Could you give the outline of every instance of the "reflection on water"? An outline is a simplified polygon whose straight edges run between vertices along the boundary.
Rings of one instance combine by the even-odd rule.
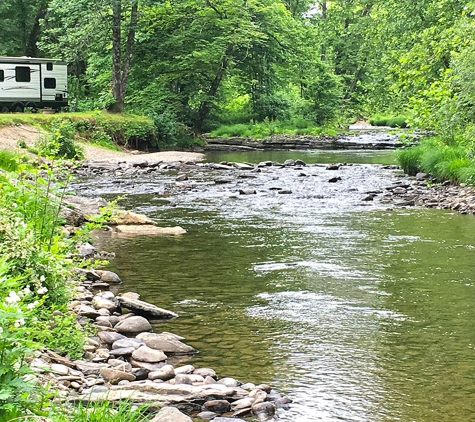
[[[279,414],[282,421],[447,421],[463,422],[475,419],[475,284],[473,280],[475,218],[436,210],[387,210],[379,203],[369,207],[355,207],[348,196],[338,207],[331,200],[314,207],[306,198],[279,198],[263,195],[237,200],[222,199],[211,189],[203,201],[197,192],[189,191],[168,199],[174,203],[153,201],[154,195],[134,196],[132,190],[127,204],[160,219],[165,224],[180,224],[189,232],[180,238],[148,237],[129,239],[103,234],[97,241],[100,248],[116,252],[117,257],[109,266],[125,280],[120,289],[137,291],[144,299],[177,312],[181,317],[160,324],[156,329],[177,332],[201,352],[190,360],[192,364],[214,367],[221,376],[228,375],[246,381],[267,382],[294,398],[292,408]],[[104,181],[88,185],[90,191],[107,191],[109,185]],[[153,187],[153,180],[143,180],[145,192]]]

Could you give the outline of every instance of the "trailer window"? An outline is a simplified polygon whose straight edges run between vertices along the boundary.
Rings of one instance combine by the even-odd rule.
[[[16,82],[31,82],[30,67],[21,66],[17,66],[15,69],[15,78]]]
[[[0,82],[4,82],[4,70],[0,70]]]
[[[56,78],[45,78],[44,81],[44,88],[47,89],[55,89],[56,87]]]
[[[52,71],[53,69],[53,63],[51,62],[47,62],[46,67],[46,68],[48,71]]]

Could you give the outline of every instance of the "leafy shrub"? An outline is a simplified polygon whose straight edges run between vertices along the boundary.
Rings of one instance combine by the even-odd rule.
[[[80,147],[74,142],[75,134],[75,126],[69,121],[61,119],[56,119],[51,122],[48,128],[49,132],[48,136],[40,139],[35,145],[39,155],[50,157],[55,157],[73,159],[83,157],[83,153]]]
[[[7,150],[0,150],[0,168],[7,171],[14,171],[18,169],[18,166],[19,156],[15,153],[11,151]]]

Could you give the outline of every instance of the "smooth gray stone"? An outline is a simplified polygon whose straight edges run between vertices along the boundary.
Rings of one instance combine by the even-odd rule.
[[[142,340],[149,347],[155,349],[160,350],[167,354],[179,355],[192,354],[198,352],[192,347],[183,343],[174,336],[175,335],[162,333],[163,334],[151,333],[147,333],[138,334],[136,338]]]

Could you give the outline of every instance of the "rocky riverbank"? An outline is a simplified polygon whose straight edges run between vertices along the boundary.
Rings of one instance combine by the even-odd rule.
[[[254,417],[261,421],[272,419],[278,409],[286,409],[291,400],[282,396],[268,385],[261,384],[243,383],[233,378],[221,377],[211,368],[199,368],[183,363],[198,351],[183,342],[184,338],[169,332],[153,333],[151,321],[178,317],[175,313],[140,300],[139,295],[129,292],[116,295],[109,289],[121,283],[119,276],[111,271],[77,269],[83,280],[77,288],[76,298],[69,305],[71,311],[76,313],[80,325],[92,325],[98,333],[88,338],[83,359],[72,360],[45,349],[29,363],[36,377],[43,385],[50,385],[59,390],[59,399],[72,403],[81,402],[85,404],[98,401],[116,402],[127,399],[137,405],[149,404],[153,422],[184,422],[196,420],[226,421],[231,416],[233,421],[238,421],[242,418]],[[98,253],[91,245],[82,245],[78,252],[85,258]]]

